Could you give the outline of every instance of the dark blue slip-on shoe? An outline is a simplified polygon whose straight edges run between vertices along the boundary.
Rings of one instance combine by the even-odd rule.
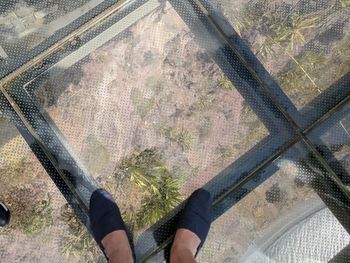
[[[185,206],[180,215],[179,222],[176,229],[181,229],[181,228],[189,230],[197,235],[201,241],[196,254],[196,256],[204,243],[208,234],[211,225],[212,217],[212,200],[211,196],[209,192],[203,189],[198,189],[190,196]]]
[[[114,231],[121,230],[127,231],[119,209],[113,198],[110,193],[103,189],[99,189],[94,191],[91,197],[90,202],[90,209],[89,213],[91,228],[94,238],[100,247],[104,249],[101,242],[103,238],[109,234]]]
[[[9,224],[10,220],[10,212],[8,208],[1,202],[0,203],[0,227],[7,226],[5,225]]]

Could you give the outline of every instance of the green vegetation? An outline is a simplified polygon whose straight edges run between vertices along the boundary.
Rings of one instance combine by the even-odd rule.
[[[131,157],[124,159],[119,167],[120,172],[128,178],[129,178],[132,183],[142,191],[143,195],[142,205],[141,209],[137,211],[133,211],[126,216],[127,220],[132,226],[134,228],[146,227],[155,223],[179,204],[182,199],[180,192],[180,188],[181,184],[180,180],[174,178],[173,174],[167,169],[165,164],[158,149],[153,148],[151,149],[147,149],[141,152],[133,154]]]
[[[227,78],[225,74],[221,74],[218,80],[218,86],[223,89],[226,90],[233,90],[234,87],[230,80]]]
[[[253,27],[257,27],[260,23],[261,24],[259,20],[265,16],[267,16],[267,12],[269,11],[269,1],[265,0],[260,0],[256,1],[251,1],[247,3],[242,11],[242,16],[241,14],[242,19],[240,19],[244,29],[246,30]]]
[[[216,149],[216,153],[218,156],[217,161],[222,162],[230,159],[234,156],[235,152],[233,148],[234,147],[219,145]]]
[[[320,51],[318,57],[303,48],[312,37],[316,44],[319,39],[316,33],[319,27],[324,29],[330,26],[336,25],[336,13],[342,13],[342,8],[349,8],[350,4],[350,0],[338,0],[331,4],[325,4],[324,8],[311,10],[307,8],[305,9],[297,3],[278,2],[263,0],[257,0],[255,1],[249,1],[239,13],[239,17],[235,17],[234,12],[228,13],[227,15],[235,25],[238,33],[248,40],[252,42],[253,49],[267,67],[274,67],[273,59],[277,56],[284,54],[290,61],[283,71],[275,74],[281,79],[282,85],[289,96],[294,97],[299,106],[303,105],[345,74],[350,71],[350,59],[346,57],[349,53],[350,47],[346,44],[350,43],[349,39],[336,43],[337,49],[342,50],[339,54],[345,54],[340,56],[335,56],[334,49],[334,42],[326,40],[322,45],[327,45],[327,49],[333,52],[325,54]],[[320,61],[320,65],[314,64],[311,60]],[[306,56],[309,58],[303,60],[302,56]],[[287,73],[289,69],[293,72]],[[322,33],[326,32],[322,29]]]
[[[283,47],[287,46],[287,51],[289,50],[293,51],[296,46],[305,44],[305,33],[310,29],[316,27],[317,23],[319,20],[318,16],[311,17],[307,17],[301,16],[293,15],[289,16],[285,22],[281,24],[277,24],[272,27],[270,38],[272,38],[274,43],[279,46]]]
[[[21,136],[15,136],[0,147],[0,156],[2,157],[0,169],[0,176],[1,180],[0,187],[0,200],[8,205],[11,212],[11,221],[9,226],[5,228],[0,228],[0,233],[5,233],[15,229],[21,231],[29,236],[33,236],[38,234],[53,224],[51,197],[45,193],[46,185],[36,183],[37,170],[30,157],[26,151],[19,152],[18,149],[21,149],[25,142]],[[10,126],[5,123],[3,129],[5,133],[0,136],[4,137],[8,131],[16,132],[12,130],[6,131]]]
[[[172,127],[166,126],[162,126],[160,129],[160,131],[164,136],[170,140],[175,142],[179,144],[181,147],[183,151],[189,150],[192,137],[190,133],[185,129],[174,128]]]
[[[317,77],[320,71],[326,64],[327,60],[322,54],[309,52],[310,53],[305,53],[294,59],[298,61],[298,65],[294,63],[288,70],[282,72],[277,75],[277,78],[282,87],[288,90],[294,90],[298,91],[303,90],[311,91],[313,90],[319,93],[323,92],[315,82],[310,80],[314,78],[310,76]],[[309,74],[304,74],[306,70]]]
[[[69,229],[64,234],[61,245],[62,245],[62,254],[68,258],[72,257],[79,258],[80,262],[89,263],[95,263],[99,257],[103,257],[99,248],[94,240],[89,233],[84,225],[80,221],[74,212],[67,203],[62,209],[61,214],[62,220],[68,225]]]
[[[256,50],[256,54],[260,54],[263,58],[273,57],[275,56],[275,52],[274,47],[273,47],[275,43],[273,39],[271,38],[266,37],[264,41],[261,43],[256,43],[253,45],[253,49]]]
[[[6,203],[9,207],[12,216],[11,221],[9,227],[4,228],[4,232],[9,231],[12,229],[18,229],[22,231],[26,234],[30,236],[36,235],[40,233],[45,229],[49,227],[53,224],[52,209],[51,197],[40,192],[41,193],[36,192],[32,187],[26,186],[18,186],[12,188],[7,192],[1,196],[1,200]]]
[[[316,16],[312,17],[308,17],[292,15],[283,21],[278,21],[278,19],[270,18],[271,22],[266,24],[270,26],[266,33],[264,34],[265,38],[264,42],[258,47],[257,53],[262,55],[265,59],[268,56],[275,56],[275,51],[274,46],[278,47],[283,50],[288,57],[297,65],[304,76],[303,79],[307,78],[309,82],[311,82],[314,88],[319,89],[314,80],[310,75],[308,71],[304,67],[304,65],[297,60],[292,54],[296,46],[305,44],[305,33],[310,29],[316,27],[319,17]]]
[[[48,196],[48,199],[44,200],[41,201],[38,205],[33,207],[31,215],[29,216],[22,226],[25,233],[29,235],[34,235],[39,233],[45,229],[45,228],[49,227],[53,224],[52,211],[52,205],[51,198],[52,197]]]
[[[175,176],[167,168],[162,159],[160,151],[154,148],[135,153],[131,156],[122,160],[115,173],[107,181],[107,189],[112,192],[112,195],[117,195],[113,192],[119,191],[118,186],[119,178],[123,178],[132,184],[131,185],[141,192],[141,203],[140,207],[126,211],[123,216],[128,225],[134,230],[150,226],[159,220],[179,204],[182,200],[180,189],[182,183],[180,179],[175,179]],[[63,220],[69,227],[68,232],[63,236],[62,245],[62,253],[68,257],[74,256],[82,262],[96,262],[96,260],[101,254],[96,244],[84,226],[79,220],[70,207],[67,205],[63,207],[61,215]]]
[[[346,8],[350,6],[350,0],[341,0],[340,2],[342,7],[345,8]]]
[[[264,0],[260,0],[252,3],[248,3],[242,12],[243,22],[246,30],[252,29],[258,31],[260,35],[266,39],[259,44],[255,44],[259,54],[265,55],[273,55],[275,52],[273,46],[276,45],[285,50],[293,51],[296,45],[305,44],[305,34],[311,29],[317,26],[319,20],[319,16],[306,16],[294,14],[286,14],[282,11],[279,11],[279,5],[270,6],[269,1]]]
[[[296,59],[293,54],[297,47],[304,45],[306,41],[305,36],[311,29],[315,28],[320,21],[320,17],[316,15],[301,15],[293,13],[287,15],[283,12],[279,11],[279,6],[277,5],[273,7],[265,0],[260,0],[252,4],[248,4],[244,10],[244,21],[246,20],[250,21],[249,28],[258,31],[262,39],[258,37],[258,42],[254,43],[253,47],[257,54],[261,56],[265,60],[276,55],[277,50],[283,51],[299,68],[303,75],[302,79],[312,84],[313,89],[320,90],[315,81],[303,64]],[[295,81],[295,79],[291,79],[289,82]],[[292,73],[290,77],[295,77]]]
[[[205,111],[209,109],[210,109],[214,102],[214,96],[208,95],[201,95],[199,98],[198,102],[196,102],[194,106],[200,111]]]
[[[271,32],[271,27],[281,23],[285,19],[285,15],[282,16],[279,12],[275,12],[278,6],[274,2],[274,8],[271,7],[270,1],[264,0],[258,0],[254,1],[248,1],[247,3],[239,14],[239,17],[231,16],[235,22],[235,28],[240,35],[244,34],[249,35],[249,31],[258,31],[261,35],[265,36],[270,30]]]

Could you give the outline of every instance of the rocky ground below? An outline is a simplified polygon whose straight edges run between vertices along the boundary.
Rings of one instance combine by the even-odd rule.
[[[36,92],[38,101],[58,127],[82,163],[98,182],[112,191],[127,219],[132,221],[133,211],[139,211],[145,204],[144,196],[153,196],[141,186],[139,171],[155,174],[145,183],[159,186],[159,178],[166,178],[175,185],[172,190],[183,200],[194,190],[207,182],[266,136],[268,132],[234,87],[214,62],[198,44],[193,35],[169,4],[164,5],[103,46],[97,49],[82,61],[58,75],[52,74]],[[317,7],[294,5],[294,1],[273,2],[259,1],[223,1],[217,4],[221,9],[296,105],[301,108],[349,70],[349,22],[346,16],[350,10],[344,1],[328,1]],[[13,205],[14,212],[26,207],[17,200],[27,200],[40,206],[33,205],[37,210],[24,210],[29,217],[36,211],[53,221],[44,221],[36,217],[31,217],[32,224],[12,229],[8,232],[0,233],[0,258],[12,262],[31,261],[44,262],[43,255],[54,258],[53,262],[63,262],[69,259],[61,257],[60,242],[66,240],[73,241],[81,234],[89,245],[90,240],[72,218],[67,222],[60,217],[64,202],[20,136],[12,136],[13,130],[6,124],[0,135],[0,156],[7,156],[0,160],[0,197]],[[298,204],[316,197],[309,185],[298,182],[297,177],[303,169],[288,161],[279,164],[280,171],[246,197],[215,223],[200,262],[236,262],[258,235],[277,219]],[[84,244],[69,249],[88,254],[92,247]],[[135,237],[149,226],[135,221]],[[147,160],[152,160],[152,171],[143,167]],[[15,258],[12,252],[21,246],[21,254]],[[28,258],[35,249],[39,251],[32,259]],[[15,12],[10,10],[3,11],[3,16]],[[88,262],[87,258],[81,257],[81,262]],[[70,233],[67,225],[75,230]],[[152,159],[141,159],[151,155]],[[11,243],[16,238],[20,241]]]

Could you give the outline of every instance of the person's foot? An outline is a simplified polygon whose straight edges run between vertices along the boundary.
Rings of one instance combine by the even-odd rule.
[[[191,195],[180,216],[174,241],[171,249],[170,260],[172,263],[179,262],[195,262],[195,257],[205,241],[210,228],[212,216],[212,200],[209,192],[203,189],[198,189]]]
[[[9,224],[10,220],[10,212],[8,208],[1,202],[0,203],[0,227],[7,226],[5,225]]]
[[[105,237],[102,240],[102,242],[104,249],[106,257],[109,259],[109,263],[130,263],[134,261],[133,258],[132,252],[128,238],[126,232],[123,230],[118,230],[109,234]]]
[[[117,262],[133,262],[133,257],[131,247],[126,232],[126,228],[118,207],[110,193],[109,193],[103,189],[94,190],[90,200],[90,225],[94,238],[104,252],[110,263]]]

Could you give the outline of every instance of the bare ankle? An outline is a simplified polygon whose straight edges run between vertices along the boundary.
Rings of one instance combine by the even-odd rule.
[[[184,263],[189,263],[196,262],[195,259],[195,255],[197,251],[197,249],[200,244],[200,239],[192,232],[186,229],[178,229],[176,233],[174,241],[171,250],[171,255],[170,259],[171,263],[175,263],[179,262]]]
[[[178,229],[176,233],[175,238],[173,244],[173,246],[183,249],[185,249],[186,248],[190,250],[193,255],[195,255],[199,246],[201,242],[197,235],[196,235],[192,232],[190,230],[184,229]]]
[[[109,259],[109,263],[129,263],[133,262],[133,260],[131,248],[125,231],[123,230],[119,230],[111,233],[106,236],[102,241],[103,247],[104,245],[106,255]]]
[[[187,248],[183,247],[173,247],[171,251],[170,262],[173,263],[195,263],[195,257],[191,251]]]

